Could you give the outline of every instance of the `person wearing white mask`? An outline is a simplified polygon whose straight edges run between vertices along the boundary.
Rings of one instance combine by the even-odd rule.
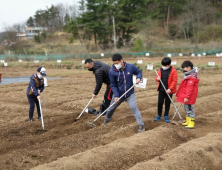
[[[159,91],[158,96],[158,108],[157,106],[158,113],[157,117],[153,120],[155,121],[159,121],[161,119],[164,100],[165,100],[165,108],[164,119],[166,123],[169,123],[170,121],[168,116],[169,114],[170,107],[171,101],[168,96],[167,93],[172,99],[173,94],[176,93],[177,89],[177,73],[176,69],[172,66],[171,65],[171,59],[168,57],[164,57],[161,62],[162,66],[158,71],[159,78],[157,75],[155,79],[158,83],[157,91]],[[166,91],[160,82],[160,78],[163,83],[166,89],[167,89]]]
[[[142,78],[142,72],[133,64],[131,64],[124,62],[121,55],[117,53],[112,56],[113,65],[109,72],[109,76],[111,88],[112,88],[113,94],[112,100],[110,104],[111,106],[115,101],[115,105],[109,108],[106,114],[106,118],[104,119],[103,124],[104,125],[110,122],[112,116],[115,110],[122,102],[126,101],[128,104],[136,120],[138,125],[138,129],[137,133],[141,133],[141,132],[145,131],[144,123],[143,123],[142,119],[141,114],[137,107],[136,98],[134,92],[134,88],[131,89],[124,97],[120,98],[125,92],[133,86],[133,75],[136,75],[136,83],[139,84]]]
[[[44,89],[44,81],[43,76],[46,76],[46,69],[43,67],[39,67],[37,70],[37,72],[33,74],[30,78],[29,87],[28,85],[27,92],[26,92],[29,104],[29,121],[32,122],[33,120],[33,114],[35,106],[35,104],[36,104],[38,116],[38,119],[41,120],[41,117],[39,105],[40,94]]]

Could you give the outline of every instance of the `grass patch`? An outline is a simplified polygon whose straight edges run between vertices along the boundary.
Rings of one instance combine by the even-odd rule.
[[[80,70],[82,71],[78,70],[71,70],[69,71],[59,72],[57,73],[49,74],[50,77],[64,77],[69,76],[74,74],[78,74],[90,72],[87,70]]]

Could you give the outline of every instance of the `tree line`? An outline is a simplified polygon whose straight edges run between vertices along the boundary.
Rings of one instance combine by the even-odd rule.
[[[163,27],[165,31],[165,36],[173,40],[176,38],[183,38],[188,47],[191,40],[194,42],[197,49],[200,42],[201,41],[207,40],[209,36],[215,39],[222,38],[221,26],[222,24],[222,0],[79,0],[79,6],[71,5],[65,5],[61,3],[47,8],[37,10],[33,16],[28,17],[27,22],[15,24],[13,26],[5,28],[7,34],[1,35],[0,39],[9,39],[12,41],[16,41],[16,32],[24,32],[26,27],[47,27],[49,33],[53,33],[61,31],[65,31],[73,35],[67,38],[71,44],[75,40],[79,40],[81,44],[91,40],[93,40],[96,47],[99,45],[103,48],[112,47],[114,46],[114,39],[116,39],[117,47],[125,46],[126,47],[131,45],[134,40],[134,34],[140,33],[142,44],[148,48],[152,48],[152,39],[149,37],[153,36],[153,30],[158,27]],[[38,42],[47,38],[48,34],[44,33],[37,38]],[[113,26],[115,20],[115,38]],[[203,29],[207,34],[203,33]]]
[[[71,44],[74,39],[79,39],[82,44],[82,39],[94,40],[95,45],[99,44],[103,46],[112,45],[114,40],[113,25],[113,19],[115,19],[115,25],[117,44],[119,46],[125,46],[131,42],[133,38],[133,35],[139,32],[143,32],[149,37],[150,32],[147,30],[151,30],[155,24],[164,27],[165,33],[166,36],[172,39],[179,37],[184,38],[188,45],[191,37],[195,43],[197,49],[198,47],[201,32],[207,25],[222,25],[222,0],[135,0],[81,0],[79,9],[81,11],[79,16],[74,18],[68,18],[66,25],[62,28],[73,35],[69,38]],[[145,45],[149,38],[144,38],[143,40]]]

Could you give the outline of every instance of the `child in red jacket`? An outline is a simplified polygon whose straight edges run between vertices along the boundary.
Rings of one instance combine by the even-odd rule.
[[[184,61],[181,66],[183,70],[184,74],[184,77],[180,84],[176,95],[177,99],[177,102],[184,103],[184,108],[187,114],[185,123],[183,123],[181,124],[185,126],[185,128],[194,128],[195,120],[195,114],[193,105],[195,104],[198,92],[198,87],[199,79],[197,78],[197,74],[195,70],[195,68],[193,68],[193,63],[189,61]]]
[[[162,66],[158,71],[159,78],[157,75],[155,79],[158,83],[157,91],[159,91],[158,96],[158,114],[154,121],[159,121],[161,118],[164,100],[165,100],[165,110],[164,119],[166,123],[169,123],[170,121],[168,117],[169,112],[170,108],[171,101],[168,96],[167,93],[168,93],[171,98],[174,93],[176,93],[177,89],[177,73],[176,69],[172,66],[171,65],[171,60],[169,57],[165,57],[164,59],[163,57],[162,63],[161,61]],[[160,78],[163,83],[166,89],[166,91],[160,82]]]

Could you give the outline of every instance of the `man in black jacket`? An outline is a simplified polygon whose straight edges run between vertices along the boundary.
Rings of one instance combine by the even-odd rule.
[[[96,86],[93,93],[92,97],[95,98],[98,94],[101,88],[103,83],[105,83],[107,86],[106,91],[104,95],[104,100],[101,105],[100,108],[100,113],[101,113],[109,107],[112,97],[113,93],[110,84],[109,75],[109,71],[111,68],[110,66],[102,62],[98,61],[94,61],[90,59],[86,59],[85,62],[85,66],[89,71],[93,71],[93,74],[95,74],[96,82]]]

